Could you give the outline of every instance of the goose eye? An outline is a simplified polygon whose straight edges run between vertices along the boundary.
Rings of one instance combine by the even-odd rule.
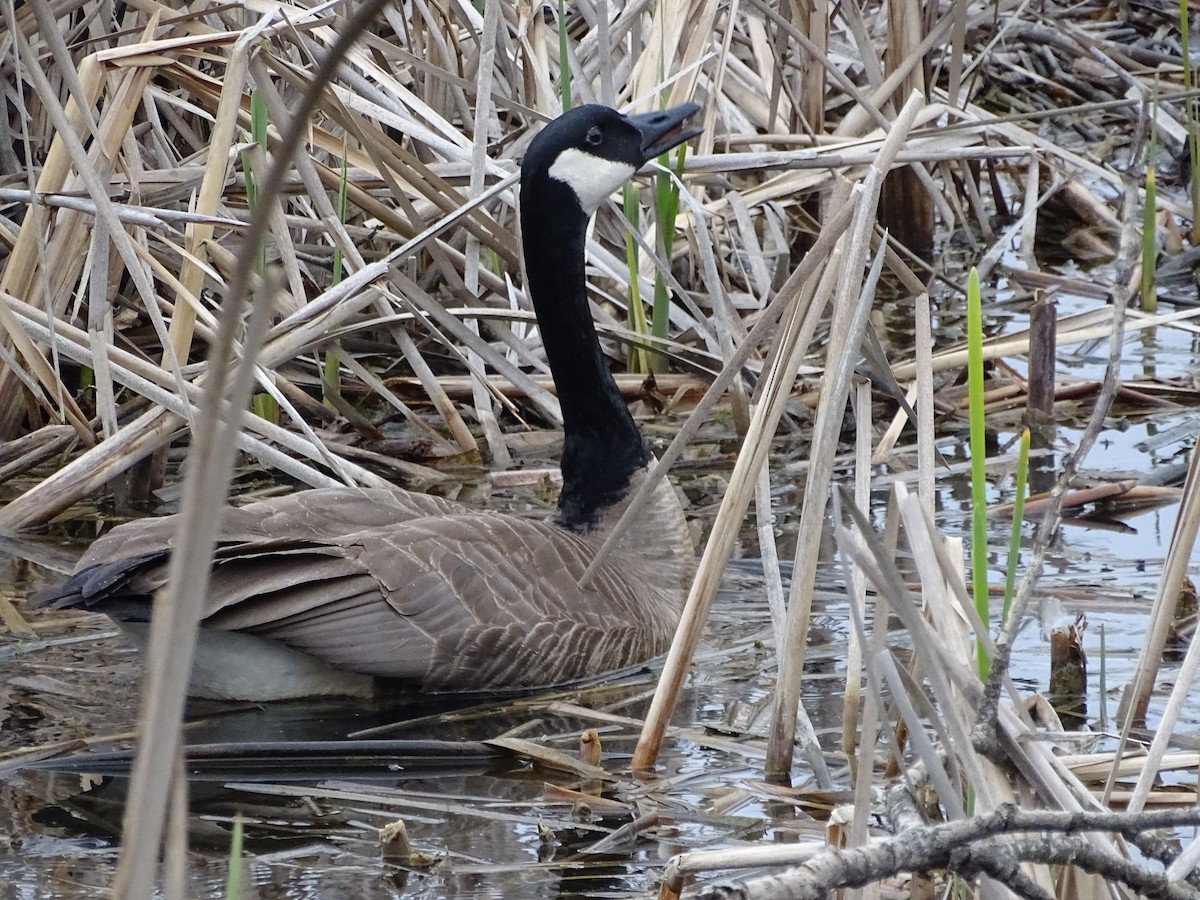
[[[587,143],[592,146],[596,146],[600,145],[603,139],[601,129],[597,126],[592,126],[589,130],[586,136]]]

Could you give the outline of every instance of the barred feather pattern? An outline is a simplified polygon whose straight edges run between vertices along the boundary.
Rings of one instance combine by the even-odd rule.
[[[694,568],[692,544],[673,486],[663,481],[647,513],[622,536],[614,553],[584,588],[578,583],[625,504],[615,504],[589,534],[574,533],[551,523],[474,510],[440,498],[396,491],[345,488],[308,491],[227,511],[222,523],[202,628],[256,635],[306,653],[335,669],[406,682],[427,691],[515,689],[559,684],[630,666],[662,653],[670,642]],[[176,522],[174,516],[123,525],[92,545],[67,583],[36,596],[37,604],[84,607],[124,620],[146,621],[155,594],[164,586]],[[645,474],[635,473],[631,493]]]

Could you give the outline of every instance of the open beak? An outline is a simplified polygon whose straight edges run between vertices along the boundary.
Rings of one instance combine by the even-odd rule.
[[[626,116],[627,121],[638,129],[642,137],[643,162],[652,159],[701,133],[702,129],[696,125],[689,125],[687,120],[699,112],[701,107],[697,104],[690,102],[671,108],[654,112]]]

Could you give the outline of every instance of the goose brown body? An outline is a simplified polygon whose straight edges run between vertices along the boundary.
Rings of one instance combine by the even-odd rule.
[[[332,669],[415,685],[426,691],[517,689],[567,682],[632,665],[663,652],[670,641],[693,568],[686,523],[669,483],[663,482],[651,510],[583,589],[578,583],[605,534],[603,527],[581,535],[547,522],[476,510],[436,497],[377,489],[321,489],[226,510],[201,628],[273,640],[320,660]],[[153,597],[165,584],[175,528],[171,517],[129,523],[96,542],[79,562],[76,576],[42,600],[107,613],[127,625],[147,619]],[[255,691],[256,697],[233,697],[219,685],[194,682],[194,694],[225,699],[281,699],[289,690]],[[331,693],[367,693],[366,683],[331,679]],[[301,695],[325,692],[309,687]]]
[[[697,109],[691,105],[648,117],[625,117],[601,107],[585,107],[554,122],[531,146],[522,171],[522,226],[529,285],[564,412],[564,488],[556,521],[548,522],[471,509],[444,499],[409,492],[352,488],[311,490],[224,511],[191,685],[193,695],[266,701],[314,694],[369,694],[383,678],[427,691],[522,689],[574,681],[635,664],[666,650],[695,568],[688,529],[672,484],[661,482],[648,512],[622,534],[611,556],[582,588],[579,582],[645,472],[650,455],[605,366],[588,312],[583,277],[583,230],[604,185],[588,170],[583,189],[571,182],[577,148],[595,149],[595,136],[613,158],[593,159],[613,170],[614,188],[654,153],[691,135],[681,125]],[[176,531],[174,516],[125,524],[94,543],[66,583],[39,594],[38,603],[93,609],[108,614],[138,640],[144,639],[152,605],[164,586]]]

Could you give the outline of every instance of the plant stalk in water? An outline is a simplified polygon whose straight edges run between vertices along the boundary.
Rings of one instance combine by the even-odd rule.
[[[344,225],[346,221],[346,197],[348,173],[348,135],[344,134],[339,176],[337,202],[335,211],[341,224]],[[340,366],[335,353],[331,350],[326,350],[322,371],[322,382],[327,394],[340,390]],[[343,254],[341,248],[335,245],[333,252],[332,285],[340,284],[343,274]],[[326,396],[325,403],[328,408],[333,409],[333,402]],[[334,346],[340,345],[339,339],[334,339]]]
[[[973,267],[969,274],[967,295],[968,369],[972,512],[972,584],[976,610],[985,628],[988,623],[988,599],[986,504],[986,460],[984,406],[983,337],[980,284],[977,270]],[[976,641],[978,675],[985,680],[991,663],[981,641]]]
[[[235,815],[233,821],[225,893],[225,900],[241,900],[243,893],[243,877],[244,867],[243,863],[244,847],[244,823],[240,813]]]
[[[1185,115],[1191,176],[1190,180],[1193,223],[1200,221],[1200,121],[1196,98],[1190,95],[1185,101]],[[1179,21],[1184,90],[1190,93],[1196,86],[1189,45],[1189,9],[1187,0],[1179,0]],[[1197,229],[1194,223],[1193,232]]]
[[[1153,313],[1157,311],[1156,277],[1157,253],[1156,228],[1157,215],[1155,166],[1157,143],[1156,115],[1151,117],[1151,133],[1147,167],[1145,176],[1142,242],[1140,293],[1141,307],[1144,312]],[[1153,105],[1157,112],[1157,99]],[[1193,177],[1196,168],[1193,164]]]
[[[259,89],[254,89],[251,94],[251,140],[265,155],[268,143],[268,113],[265,99]],[[259,392],[253,396],[251,402],[252,411],[262,419],[275,423],[279,423],[278,406],[271,394]],[[259,202],[258,187],[253,174],[253,165],[250,155],[244,155],[247,203],[252,214]],[[266,273],[266,250],[265,239],[261,237],[255,253],[254,271],[261,277]]]
[[[1023,518],[1023,508],[1027,493],[1029,455],[1031,438],[1030,431],[1027,427],[1022,433],[1020,441],[1012,518],[1012,524],[1007,565],[1004,599],[1001,618],[1001,628],[1007,620],[1014,592],[1017,566],[1019,561]]]

